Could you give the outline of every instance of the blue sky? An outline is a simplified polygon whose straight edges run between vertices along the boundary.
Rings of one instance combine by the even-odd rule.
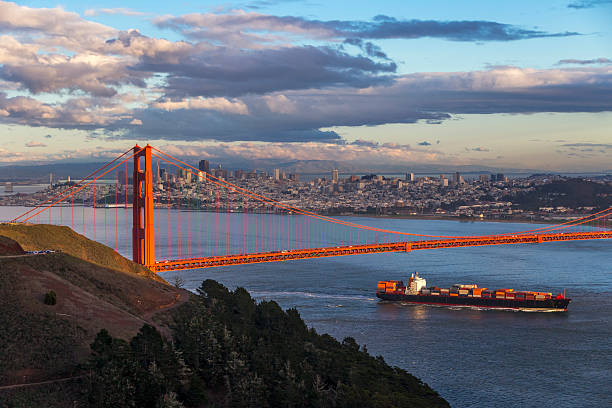
[[[422,164],[478,164],[503,168],[524,168],[557,171],[599,171],[612,169],[608,159],[612,150],[612,1],[590,0],[493,2],[489,1],[262,1],[238,2],[130,2],[108,1],[51,3],[47,1],[0,2],[0,164],[68,160],[100,160],[132,144],[150,142],[187,157],[266,159],[324,159],[362,163],[372,167],[382,163],[408,168]]]

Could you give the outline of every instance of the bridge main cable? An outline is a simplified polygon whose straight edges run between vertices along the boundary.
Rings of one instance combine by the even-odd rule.
[[[330,217],[325,216],[306,210],[291,206],[285,205],[273,199],[250,191],[235,185],[224,180],[216,177],[206,172],[208,177],[219,181],[217,182],[211,180],[212,183],[234,191],[238,193],[275,206],[280,208],[298,213],[309,217],[336,224],[377,232],[417,237],[432,238],[464,238],[464,236],[457,236],[435,235],[410,233],[385,229],[377,228],[340,220]],[[194,167],[154,147],[151,148],[175,161],[187,166],[188,168],[183,167],[161,156],[154,154],[154,156],[175,166],[189,172],[195,176],[199,176]],[[188,170],[193,169],[194,171]]]
[[[24,223],[41,213],[49,209],[57,204],[62,201],[72,196],[113,170],[136,155],[139,152],[134,152],[133,154],[125,158],[115,165],[87,183],[83,185],[66,196],[59,199],[40,210],[34,214],[25,219],[19,222]],[[124,156],[127,152],[95,172],[94,174],[101,170],[120,158]],[[27,212],[28,213],[41,207],[44,203]],[[23,215],[21,215],[15,219],[20,219]],[[54,196],[56,197],[61,196],[61,194]],[[64,191],[66,192],[70,190],[70,188]],[[49,199],[45,203],[50,201]]]

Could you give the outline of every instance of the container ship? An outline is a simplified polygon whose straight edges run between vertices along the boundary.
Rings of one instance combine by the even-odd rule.
[[[456,284],[448,288],[428,287],[425,279],[421,277],[416,272],[411,274],[407,287],[401,280],[383,281],[378,281],[376,296],[382,300],[409,303],[445,306],[479,308],[503,310],[548,312],[567,311],[567,307],[571,300],[565,297],[564,293],[555,295],[545,292],[523,291],[516,291],[512,289],[505,289],[487,290],[487,288],[479,288],[474,284]]]

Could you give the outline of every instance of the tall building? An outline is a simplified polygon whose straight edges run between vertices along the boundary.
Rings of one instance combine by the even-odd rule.
[[[459,172],[455,172],[453,176],[453,182],[456,186],[457,185],[461,183],[461,176]]]
[[[280,169],[276,168],[274,170],[274,180],[280,180]]]
[[[415,177],[414,173],[406,173],[406,178],[405,176],[406,181],[410,182],[414,182],[415,178]]]
[[[200,171],[203,171],[208,173],[210,169],[210,165],[208,160],[201,160],[199,163],[198,167]]]
[[[333,183],[337,183],[338,181],[338,169],[334,169],[333,171],[332,169],[332,181]]]
[[[161,174],[159,160],[158,158],[156,165],[156,174],[155,181],[157,182],[161,182]]]
[[[120,185],[125,185],[126,183],[126,173],[124,170],[120,170],[118,171],[117,180]]]

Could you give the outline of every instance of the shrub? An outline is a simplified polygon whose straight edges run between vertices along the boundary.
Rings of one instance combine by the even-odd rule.
[[[55,305],[56,303],[56,294],[54,291],[50,291],[46,293],[44,297],[44,303],[47,305]]]

